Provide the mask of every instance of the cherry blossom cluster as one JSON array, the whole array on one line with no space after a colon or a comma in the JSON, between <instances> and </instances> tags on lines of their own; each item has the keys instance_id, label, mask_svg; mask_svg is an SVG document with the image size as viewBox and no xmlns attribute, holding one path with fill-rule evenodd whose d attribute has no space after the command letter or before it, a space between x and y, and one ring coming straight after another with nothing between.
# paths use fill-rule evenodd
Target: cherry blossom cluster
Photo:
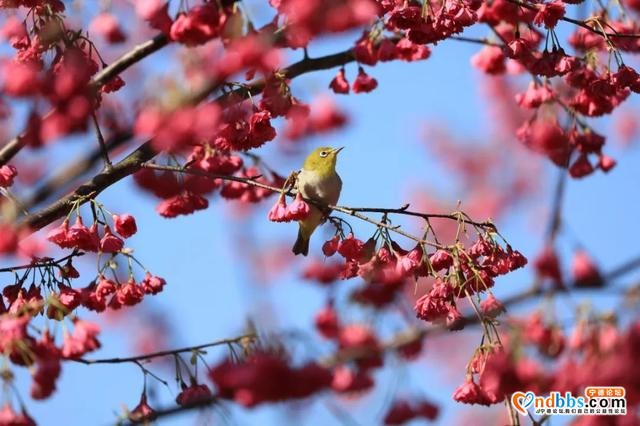
<instances>
[{"instance_id":1,"label":"cherry blossom cluster","mask_svg":"<svg viewBox=\"0 0 640 426\"><path fill-rule=\"evenodd\" d=\"M344 258L344 262L315 262L308 265L304 272L305 278L328 284L337 279L362 278L365 282L364 286L353 291L351 299L361 304L381 308L391 303L409 281L428 277L434 280L431 289L417 300L415 307L416 315L423 320L436 323L445 322L450 329L461 329L464 325L455 300L486 292L490 293L480 307L488 317L494 317L501 312L500 303L490 292L495 279L525 265L528 261L522 254L508 245L503 249L491 236L483 235L472 245L466 248L459 243L451 247L438 249L429 255L420 243L410 250L403 249L393 241L376 249L376 239L372 238L364 242L350 234L343 238L337 235L323 244L323 252L327 257L338 253Z\"/></svg>"},{"instance_id":2,"label":"cherry blossom cluster","mask_svg":"<svg viewBox=\"0 0 640 426\"><path fill-rule=\"evenodd\" d=\"M481 236L474 244L466 249L460 246L449 252L440 250L433 254L430 260L430 265L435 275L435 282L430 291L416 302L415 308L419 318L432 322L445 321L448 327L452 329L459 329L465 326L461 315L456 307L456 299L465 298L470 299L472 295L484 292L489 292L488 297L479 305L483 315L490 318L497 316L503 310L500 303L490 292L496 278L526 265L527 260L520 252L512 249L508 244L505 250L492 239Z\"/></svg>"},{"instance_id":3,"label":"cherry blossom cluster","mask_svg":"<svg viewBox=\"0 0 640 426\"><path fill-rule=\"evenodd\" d=\"M594 131L585 123L583 117L597 117L610 113L634 92L640 91L640 75L623 61L620 51L638 52L638 38L624 38L624 34L631 34L637 31L637 22L623 19L605 11L590 18L587 27L576 27L568 42L576 53L575 57L566 53L553 29L565 14L565 3L557 1L542 4L524 3L529 7L519 7L518 2L502 0L479 9L479 21L489 24L497 35L501 46L495 45L485 46L472 60L472 65L492 75L508 73L517 74L528 72L533 78L526 91L516 95L515 100L521 107L534 110L534 115L522 125L517 134L519 140L532 149L543 154L560 167L568 167L571 177L578 178L590 175L597 167L606 172L615 166L615 161L601 152L606 139ZM569 115L570 125L560 126L558 117L562 110ZM548 31L544 51L540 47L544 37L534 26L544 26ZM616 69L611 65L611 57L615 57ZM596 165L591 159L596 156Z\"/></svg>"},{"instance_id":4,"label":"cherry blossom cluster","mask_svg":"<svg viewBox=\"0 0 640 426\"><path fill-rule=\"evenodd\" d=\"M503 347L491 346L481 346L468 366L467 380L455 390L453 398L462 403L487 405L499 403L515 391L526 389L538 394L545 394L551 391L581 393L593 383L619 383L623 386L637 380L632 360L637 356L638 323L633 321L625 332L611 315L598 315L593 312L581 315L571 333L565 334L562 327L552 318L537 310L527 318L510 323L510 334ZM635 391L627 397L632 401L637 401L640 397ZM548 360L555 360L555 368L550 370Z\"/></svg>"},{"instance_id":5,"label":"cherry blossom cluster","mask_svg":"<svg viewBox=\"0 0 640 426\"><path fill-rule=\"evenodd\" d=\"M187 215L199 210L205 209L210 205L206 196L218 193L226 200L236 200L246 203L256 203L272 195L273 191L242 182L246 180L269 186L282 186L284 182L283 178L271 170L263 167L259 164L246 166L243 158L229 151L216 150L201 146L194 146L189 156L185 167L176 169L185 173L177 173L172 170L165 170L158 172L151 167L143 168L134 175L134 179L138 186L163 200L156 206L156 210L162 217L171 218L181 215Z\"/></svg>"},{"instance_id":6,"label":"cherry blossom cluster","mask_svg":"<svg viewBox=\"0 0 640 426\"><path fill-rule=\"evenodd\" d=\"M268 220L275 222L286 222L302 220L308 217L310 210L308 203L302 198L301 193L297 193L292 203L287 206L284 194L281 194L278 199L276 204L272 207L268 213Z\"/></svg>"},{"instance_id":7,"label":"cherry blossom cluster","mask_svg":"<svg viewBox=\"0 0 640 426\"><path fill-rule=\"evenodd\" d=\"M583 249L577 249L573 255L570 266L570 277L566 277L561 264L561 260L555 248L551 245L547 245L541 250L533 261L533 265L537 275L541 280L550 282L555 289L566 289L569 284L577 288L590 288L599 287L604 284L603 276L598 266L587 251ZM571 282L567 282L567 278L570 278Z\"/></svg>"},{"instance_id":8,"label":"cherry blossom cluster","mask_svg":"<svg viewBox=\"0 0 640 426\"><path fill-rule=\"evenodd\" d=\"M420 398L413 400L403 398L394 400L384 418L384 425L400 425L415 419L435 420L438 417L439 411L438 407L431 402Z\"/></svg>"},{"instance_id":9,"label":"cherry blossom cluster","mask_svg":"<svg viewBox=\"0 0 640 426\"><path fill-rule=\"evenodd\" d=\"M61 361L71 359L78 359L101 346L97 338L100 330L96 324L79 319L74 313L80 306L100 313L107 308L118 309L139 303L146 294L158 294L165 284L165 280L147 272L140 282L136 283L131 271L133 257L129 249L124 248L124 239L131 237L137 232L137 225L134 217L128 214L112 215L108 221L108 214L100 203L92 201L94 220L90 227L86 227L78 211L74 223L70 226L68 218L47 234L47 240L66 250L71 250L71 254L57 261L50 258L33 259L31 263L21 268L26 272L17 275L15 283L4 287L0 301L0 327L3 331L0 341L0 350L6 355L13 365L29 367L32 373L33 381L30 394L33 399L46 399L56 390L56 382L61 372ZM95 252L100 256L106 254L109 258L100 269L98 277L84 288L72 288L72 280L79 278L80 274L73 263L73 259L88 252ZM130 276L125 284L120 283L114 271L114 280L106 278L107 269L116 267L115 260L120 257L125 258L129 264ZM48 324L44 327L35 327L34 321L41 316L62 323L61 343L56 343L55 327ZM27 414L16 414L10 405L3 409L10 418ZM3 377L5 381L12 381L9 367ZM32 329L39 330L39 336L32 334ZM73 325L72 332L67 324Z\"/></svg>"},{"instance_id":10,"label":"cherry blossom cluster","mask_svg":"<svg viewBox=\"0 0 640 426\"><path fill-rule=\"evenodd\" d=\"M77 290L67 286L62 287L58 302L59 306L63 308L65 312L71 312L80 305L97 312L102 312L108 307L112 309L119 309L123 306L132 306L141 302L145 294L154 295L162 291L165 284L165 280L146 271L144 277L140 282L136 282L132 273L131 266L133 256L128 249L124 248L123 238L129 238L137 232L137 225L134 217L128 214L118 215L112 215L112 223L117 235L112 232L110 227L106 222L106 215L101 204L94 201L94 205L99 209L102 219L98 219L98 215L94 215L94 221L90 228L83 224L81 215L77 214L74 225L70 226L67 218L62 223L47 234L47 239L64 249L72 249L84 252L94 252L111 255L110 259L102 266L96 279L85 288ZM129 277L124 284L106 278L104 274L106 269L112 267L114 260L119 256L124 257L129 265ZM80 273L69 263L60 271L64 278L78 278ZM98 229L102 224L102 236Z\"/></svg>"},{"instance_id":11,"label":"cherry blossom cluster","mask_svg":"<svg viewBox=\"0 0 640 426\"><path fill-rule=\"evenodd\" d=\"M101 102L101 94L116 91L124 85L124 81L117 76L109 81L97 91L91 85L91 79L100 69L100 61L92 42L80 32L67 29L65 22L59 14L64 10L64 3L59 2L25 2L16 5L30 7L38 19L21 21L16 16L6 20L2 29L2 34L16 50L16 55L10 60L3 63L3 74L12 78L5 78L2 84L3 93L13 98L41 98L47 101L51 108L46 114L33 108L29 116L26 128L22 136L22 143L32 147L38 147L60 137L87 129L87 121ZM54 61L47 61L46 54L54 52ZM27 28L27 23L33 24Z\"/></svg>"},{"instance_id":12,"label":"cherry blossom cluster","mask_svg":"<svg viewBox=\"0 0 640 426\"><path fill-rule=\"evenodd\" d=\"M38 336L31 335L28 326L33 316L42 311L42 303L37 307L36 301L31 300L28 305L19 313L7 313L0 315L0 326L3 330L0 347L14 365L29 367L32 375L32 384L29 395L34 399L46 399L56 390L56 382L61 372L61 362L66 359L76 359L101 347L97 337L101 329L96 324L76 318L72 319L73 329L72 333L65 327L61 343L56 345L55 338L47 328ZM7 374L3 375L3 379L10 382L13 378L8 369ZM25 310L31 308L31 313Z\"/></svg>"},{"instance_id":13,"label":"cherry blossom cluster","mask_svg":"<svg viewBox=\"0 0 640 426\"><path fill-rule=\"evenodd\" d=\"M211 369L209 376L216 385L220 397L233 399L239 404L250 407L263 403L304 398L330 387L332 377L330 371L314 362L298 367L294 367L281 355L258 351L240 362L225 360Z\"/></svg>"}]
</instances>

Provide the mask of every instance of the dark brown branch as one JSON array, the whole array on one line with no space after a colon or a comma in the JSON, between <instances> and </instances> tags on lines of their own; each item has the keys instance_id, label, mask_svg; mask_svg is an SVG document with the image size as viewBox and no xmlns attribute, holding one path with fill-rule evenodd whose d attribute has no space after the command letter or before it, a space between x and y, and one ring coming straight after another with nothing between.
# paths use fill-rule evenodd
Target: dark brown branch
<instances>
[{"instance_id":1,"label":"dark brown branch","mask_svg":"<svg viewBox=\"0 0 640 426\"><path fill-rule=\"evenodd\" d=\"M72 359L69 361L73 361L87 365L96 364L107 364L132 363L163 357L180 354L181 353L192 352L211 347L252 341L257 337L255 334L247 334L238 337L227 339L223 339L203 344L175 349L156 352L137 356L117 358L95 359Z\"/></svg>"},{"instance_id":2,"label":"dark brown branch","mask_svg":"<svg viewBox=\"0 0 640 426\"><path fill-rule=\"evenodd\" d=\"M0 149L0 166L7 164L24 146L24 139L20 136L12 139Z\"/></svg>"},{"instance_id":3,"label":"dark brown branch","mask_svg":"<svg viewBox=\"0 0 640 426\"><path fill-rule=\"evenodd\" d=\"M62 169L37 188L34 193L30 195L20 203L29 211L33 206L43 202L53 195L67 193L65 187L72 183L93 168L102 158L102 153L100 147L96 147L93 151L78 159ZM131 132L127 131L115 135L106 142L106 150L110 152L122 146L133 137Z\"/></svg>"},{"instance_id":4,"label":"dark brown branch","mask_svg":"<svg viewBox=\"0 0 640 426\"><path fill-rule=\"evenodd\" d=\"M315 58L305 58L278 72L278 74L287 79L292 79L299 76L313 71L329 69L347 64L355 60L351 48L335 54ZM234 90L216 99L223 104L230 98L234 96L240 96L245 97L249 95L255 95L261 92L264 88L266 81L263 79L259 79L242 87ZM210 92L217 90L221 84L212 83L209 87Z\"/></svg>"},{"instance_id":5,"label":"dark brown branch","mask_svg":"<svg viewBox=\"0 0 640 426\"><path fill-rule=\"evenodd\" d=\"M75 203L83 204L113 184L137 171L142 163L149 160L157 154L151 147L150 142L146 142L139 147L123 160L113 166L110 170L99 173L90 180L79 187L73 192L41 210L26 217L20 224L34 232L63 217L71 211Z\"/></svg>"},{"instance_id":6,"label":"dark brown branch","mask_svg":"<svg viewBox=\"0 0 640 426\"><path fill-rule=\"evenodd\" d=\"M128 52L124 54L117 60L97 73L92 79L91 84L92 87L97 88L107 83L114 77L118 75L145 57L159 50L168 44L169 41L164 34L161 34L156 36L152 39L138 45Z\"/></svg>"},{"instance_id":7,"label":"dark brown branch","mask_svg":"<svg viewBox=\"0 0 640 426\"><path fill-rule=\"evenodd\" d=\"M33 268L45 267L58 265L62 263L75 257L83 256L85 254L82 252L75 251L70 254L56 260L54 259L34 259L37 260L31 263L13 266L4 268L0 268L0 272L13 272L19 270Z\"/></svg>"}]
</instances>

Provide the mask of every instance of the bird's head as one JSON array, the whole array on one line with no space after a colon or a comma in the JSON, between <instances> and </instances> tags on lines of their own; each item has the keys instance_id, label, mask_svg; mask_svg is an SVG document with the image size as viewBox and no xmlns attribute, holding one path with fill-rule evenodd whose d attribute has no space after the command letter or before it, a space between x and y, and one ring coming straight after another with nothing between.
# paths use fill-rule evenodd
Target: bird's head
<instances>
[{"instance_id":1,"label":"bird's head","mask_svg":"<svg viewBox=\"0 0 640 426\"><path fill-rule=\"evenodd\" d=\"M345 147L336 148L330 147L319 147L309 154L304 163L303 167L306 171L310 171L318 173L322 175L335 173L336 162L338 153Z\"/></svg>"}]
</instances>

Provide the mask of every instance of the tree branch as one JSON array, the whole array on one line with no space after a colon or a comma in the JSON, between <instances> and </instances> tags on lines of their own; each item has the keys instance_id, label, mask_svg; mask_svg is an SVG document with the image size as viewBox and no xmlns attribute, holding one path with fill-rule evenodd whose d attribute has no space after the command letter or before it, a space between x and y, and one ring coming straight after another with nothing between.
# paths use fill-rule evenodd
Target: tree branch
<instances>
[{"instance_id":1,"label":"tree branch","mask_svg":"<svg viewBox=\"0 0 640 426\"><path fill-rule=\"evenodd\" d=\"M102 159L102 152L100 147L96 147L93 151L75 161L69 165L63 168L36 189L34 193L30 195L20 203L28 210L34 206L43 202L53 194L69 192L63 187L73 182L80 177L93 168L96 163ZM110 152L123 145L133 137L130 131L125 132L114 135L105 143L107 152Z\"/></svg>"},{"instance_id":2,"label":"tree branch","mask_svg":"<svg viewBox=\"0 0 640 426\"><path fill-rule=\"evenodd\" d=\"M34 261L28 264L25 264L2 268L0 268L0 273L5 272L13 272L17 270L33 268L38 268L43 267L54 266L76 257L83 256L85 253L74 250L72 253L56 260L49 258L34 259Z\"/></svg>"},{"instance_id":3,"label":"tree branch","mask_svg":"<svg viewBox=\"0 0 640 426\"><path fill-rule=\"evenodd\" d=\"M20 225L25 227L34 232L46 226L54 221L67 215L72 209L76 203L83 204L96 196L106 188L113 184L137 171L142 163L151 159L157 154L151 147L150 141L143 144L121 161L113 166L110 170L106 170L96 175L90 180L79 187L72 193L64 197L45 208L24 218Z\"/></svg>"},{"instance_id":4,"label":"tree branch","mask_svg":"<svg viewBox=\"0 0 640 426\"><path fill-rule=\"evenodd\" d=\"M349 215L399 234L410 239L422 244L426 244L434 247L443 248L440 244L433 243L414 236L401 230L398 226L394 226L384 221L378 221L361 214L360 212L369 212L387 214L396 214L420 217L426 220L433 218L449 219L494 231L496 230L496 226L489 222L478 222L466 219L463 213L443 214L436 214L416 212L407 210L408 205L396 209L392 208L357 208L345 206L331 205L326 205L319 203L315 200L307 199L306 201L316 205L322 209L326 208ZM246 178L230 175L223 175L210 173L196 169L185 169L181 167L173 166L166 166L149 163L145 163L141 167L157 170L167 171L188 174L229 181L241 182L249 186L257 187L271 191L275 193L283 193L282 188L276 187L256 181L255 178ZM290 196L296 196L291 192L285 192Z\"/></svg>"},{"instance_id":5,"label":"tree branch","mask_svg":"<svg viewBox=\"0 0 640 426\"><path fill-rule=\"evenodd\" d=\"M86 359L82 358L76 359L70 359L68 360L88 365L95 364L104 364L133 363L150 359L174 355L182 353L197 351L206 348L223 345L227 345L237 343L241 343L245 341L252 341L257 338L257 335L252 333L228 339L223 339L203 344L175 349L161 351L132 357L97 359Z\"/></svg>"},{"instance_id":6,"label":"tree branch","mask_svg":"<svg viewBox=\"0 0 640 426\"><path fill-rule=\"evenodd\" d=\"M159 34L152 39L138 45L128 52L124 54L118 59L97 73L92 79L91 86L96 89L102 86L140 60L161 49L169 43L168 38L163 34Z\"/></svg>"}]
</instances>

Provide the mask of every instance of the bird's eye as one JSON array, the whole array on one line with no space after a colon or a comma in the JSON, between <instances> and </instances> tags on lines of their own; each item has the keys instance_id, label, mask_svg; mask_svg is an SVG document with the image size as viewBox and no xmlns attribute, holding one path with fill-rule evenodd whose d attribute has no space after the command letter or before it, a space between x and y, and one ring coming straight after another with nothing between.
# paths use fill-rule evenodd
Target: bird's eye
<instances>
[{"instance_id":1,"label":"bird's eye","mask_svg":"<svg viewBox=\"0 0 640 426\"><path fill-rule=\"evenodd\" d=\"M328 153L327 151L321 151L319 155L324 158L325 157L329 154Z\"/></svg>"}]
</instances>

